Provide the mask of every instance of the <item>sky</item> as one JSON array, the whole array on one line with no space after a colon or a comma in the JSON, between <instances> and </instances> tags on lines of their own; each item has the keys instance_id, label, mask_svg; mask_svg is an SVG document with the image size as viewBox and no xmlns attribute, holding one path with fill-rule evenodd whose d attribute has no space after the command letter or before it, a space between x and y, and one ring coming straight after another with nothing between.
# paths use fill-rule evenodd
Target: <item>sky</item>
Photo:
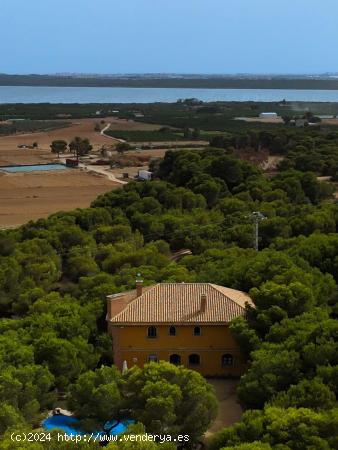
<instances>
[{"instance_id":1,"label":"sky","mask_svg":"<svg viewBox=\"0 0 338 450\"><path fill-rule=\"evenodd\" d=\"M103 0L0 0L0 73L99 73L103 74L124 73L201 73L210 74L265 73L286 74L338 72L338 0Z\"/></svg>"}]
</instances>

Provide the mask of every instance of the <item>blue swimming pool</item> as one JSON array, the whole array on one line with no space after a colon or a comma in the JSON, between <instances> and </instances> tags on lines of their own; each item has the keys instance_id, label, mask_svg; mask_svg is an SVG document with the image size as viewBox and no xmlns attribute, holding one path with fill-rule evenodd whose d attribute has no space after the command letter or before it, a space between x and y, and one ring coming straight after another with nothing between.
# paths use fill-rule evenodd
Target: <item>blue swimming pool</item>
<instances>
[{"instance_id":1,"label":"blue swimming pool","mask_svg":"<svg viewBox=\"0 0 338 450\"><path fill-rule=\"evenodd\" d=\"M39 164L37 165L32 165L10 166L4 166L0 167L0 171L3 171L11 173L22 172L45 171L65 170L69 168L62 164Z\"/></svg>"},{"instance_id":2,"label":"blue swimming pool","mask_svg":"<svg viewBox=\"0 0 338 450\"><path fill-rule=\"evenodd\" d=\"M49 417L42 422L43 429L50 431L58 429L63 431L67 435L80 435L82 436L86 434L86 432L82 430L79 425L79 421L76 417L59 414L60 415L54 415ZM132 421L127 421L125 422L120 422L111 430L111 435L116 435L124 432ZM93 433L98 436L105 434L101 431L94 431ZM110 423L105 424L109 427Z\"/></svg>"}]
</instances>

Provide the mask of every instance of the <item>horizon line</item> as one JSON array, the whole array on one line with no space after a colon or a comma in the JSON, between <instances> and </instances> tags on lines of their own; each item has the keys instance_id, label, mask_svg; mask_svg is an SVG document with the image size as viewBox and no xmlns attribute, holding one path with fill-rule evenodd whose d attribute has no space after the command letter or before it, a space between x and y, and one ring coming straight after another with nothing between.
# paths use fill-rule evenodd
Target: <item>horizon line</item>
<instances>
[{"instance_id":1,"label":"horizon line","mask_svg":"<svg viewBox=\"0 0 338 450\"><path fill-rule=\"evenodd\" d=\"M70 77L133 77L131 76L140 77L142 76L147 77L153 77L157 76L166 77L173 77L171 76L180 77L331 77L338 76L338 72L308 73L270 73L266 72L264 73L250 72L228 73L202 73L168 72L128 72L108 73L74 72L37 73L32 72L30 73L11 73L1 72L0 76L47 76Z\"/></svg>"}]
</instances>

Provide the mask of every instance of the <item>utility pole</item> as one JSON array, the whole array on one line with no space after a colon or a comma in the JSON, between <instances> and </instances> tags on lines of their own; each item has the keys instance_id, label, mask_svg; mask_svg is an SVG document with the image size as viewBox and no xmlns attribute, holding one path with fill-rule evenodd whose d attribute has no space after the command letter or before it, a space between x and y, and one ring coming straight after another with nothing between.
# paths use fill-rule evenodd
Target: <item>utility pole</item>
<instances>
[{"instance_id":1,"label":"utility pole","mask_svg":"<svg viewBox=\"0 0 338 450\"><path fill-rule=\"evenodd\" d=\"M255 250L258 251L259 249L259 223L267 218L261 213L262 212L256 211L252 213L250 217L253 223L253 242Z\"/></svg>"}]
</instances>

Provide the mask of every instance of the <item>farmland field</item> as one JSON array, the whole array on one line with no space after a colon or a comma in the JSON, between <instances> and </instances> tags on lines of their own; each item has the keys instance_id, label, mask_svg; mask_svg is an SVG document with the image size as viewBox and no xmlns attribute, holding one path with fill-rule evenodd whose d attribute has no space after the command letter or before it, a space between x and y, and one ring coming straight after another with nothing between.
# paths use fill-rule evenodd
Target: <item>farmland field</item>
<instances>
[{"instance_id":1,"label":"farmland field","mask_svg":"<svg viewBox=\"0 0 338 450\"><path fill-rule=\"evenodd\" d=\"M69 210L79 207L87 207L99 195L119 186L105 177L78 170L68 170L61 173L52 172L46 173L39 172L14 174L0 173L0 228L4 228L23 224L29 220L35 220L49 215L60 210ZM50 129L33 133L17 134L0 137L0 166L49 163L57 160L56 155L52 154L49 147L53 139L64 139L68 142L77 135L89 138L96 151L105 144L114 144L114 140L107 138L99 132L94 131L95 123L100 123L100 119L80 119L67 122L68 127ZM19 145L32 145L33 141L38 143L38 148L18 148Z\"/></svg>"},{"instance_id":2,"label":"farmland field","mask_svg":"<svg viewBox=\"0 0 338 450\"><path fill-rule=\"evenodd\" d=\"M35 220L47 216L60 210L69 210L79 207L88 207L97 196L120 186L103 175L94 174L90 171L78 170L68 170L61 173L52 172L44 173L39 172L10 174L6 173L0 173L0 228L5 228L20 225L30 220ZM116 142L113 137L106 136L99 131L95 130L95 126L99 126L101 130L108 126L114 136L116 128L127 133L158 133L159 125L138 122L109 116L104 118L99 117L79 119L67 119L44 122L36 121L21 121L15 122L22 129L24 123L35 123L42 127L48 125L48 129L44 130L37 129L33 132L20 133L0 136L0 166L40 164L58 162L58 157L49 150L51 142L58 139L65 140L69 143L75 136L87 137L93 146L93 152L98 155L102 146L114 147ZM123 169L117 169L113 172L121 176L121 172L129 172L130 176L136 176L138 167L128 167ZM38 144L37 148L32 148L34 141ZM24 145L30 148L19 148ZM166 151L161 151L162 156Z\"/></svg>"},{"instance_id":3,"label":"farmland field","mask_svg":"<svg viewBox=\"0 0 338 450\"><path fill-rule=\"evenodd\" d=\"M113 144L112 140L102 135L94 130L95 124L100 123L99 119L81 119L77 120L67 120L68 127L57 128L50 130L33 133L17 134L0 137L0 165L19 164L33 164L55 160L55 155L51 154L50 145L53 140L62 139L68 142L76 136L87 137L93 145L94 149L98 149L105 144ZM39 146L35 149L26 149L18 148L19 145L32 145L35 141Z\"/></svg>"},{"instance_id":4,"label":"farmland field","mask_svg":"<svg viewBox=\"0 0 338 450\"><path fill-rule=\"evenodd\" d=\"M40 173L0 174L0 228L4 228L21 225L30 220L36 220L43 217L47 217L51 214L61 210L66 211L81 207L88 207L97 196L120 186L104 177L84 172L76 169L70 170L59 172Z\"/></svg>"}]
</instances>

